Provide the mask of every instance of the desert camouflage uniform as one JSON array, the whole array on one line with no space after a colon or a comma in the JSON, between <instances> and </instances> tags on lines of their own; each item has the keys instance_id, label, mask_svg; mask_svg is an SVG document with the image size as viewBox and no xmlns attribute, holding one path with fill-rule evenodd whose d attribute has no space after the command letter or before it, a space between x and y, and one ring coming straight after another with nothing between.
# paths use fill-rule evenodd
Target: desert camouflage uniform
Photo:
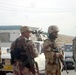
<instances>
[{"instance_id":1,"label":"desert camouflage uniform","mask_svg":"<svg viewBox=\"0 0 76 75\"><path fill-rule=\"evenodd\" d=\"M73 40L73 57L75 64L75 73L76 71L76 36Z\"/></svg>"},{"instance_id":2,"label":"desert camouflage uniform","mask_svg":"<svg viewBox=\"0 0 76 75\"><path fill-rule=\"evenodd\" d=\"M61 50L59 50L59 53L57 53L53 52L53 49L51 45L54 43L54 46L57 46L55 42L51 42L50 39L46 39L48 40L45 40L43 45L44 49L44 53L46 61L45 59L45 75L61 75L61 61L59 59L59 55L61 55L62 60L63 58L62 54L63 54ZM58 59L57 64L55 58L57 58Z\"/></svg>"},{"instance_id":3,"label":"desert camouflage uniform","mask_svg":"<svg viewBox=\"0 0 76 75\"><path fill-rule=\"evenodd\" d=\"M0 48L0 64L1 62L1 46Z\"/></svg>"},{"instance_id":4,"label":"desert camouflage uniform","mask_svg":"<svg viewBox=\"0 0 76 75\"><path fill-rule=\"evenodd\" d=\"M29 68L27 68L26 67L24 68L22 67L22 61L21 60L15 60L15 63L13 64L13 75L38 75L38 68L36 67L36 64L34 64L35 71L37 72L34 74L31 71ZM30 49L29 50L30 50L30 55L32 55L33 58L37 57L38 54L36 49L32 41L30 41L27 43L25 41L29 40L28 39L21 36L18 39L19 39L19 42L17 43L17 45L15 45L20 48L23 45L25 47L27 46L25 44L27 44L29 46ZM15 42L12 43L12 45L11 45L11 50L14 50ZM31 45L30 44L32 44L33 46L31 47ZM25 42L23 43L23 42ZM32 47L34 47L32 48Z\"/></svg>"}]
</instances>

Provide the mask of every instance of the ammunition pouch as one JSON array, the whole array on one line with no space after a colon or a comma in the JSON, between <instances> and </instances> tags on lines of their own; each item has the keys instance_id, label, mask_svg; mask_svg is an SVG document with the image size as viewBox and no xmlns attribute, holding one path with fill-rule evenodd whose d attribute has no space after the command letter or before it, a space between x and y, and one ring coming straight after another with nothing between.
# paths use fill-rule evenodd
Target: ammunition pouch
<instances>
[{"instance_id":1,"label":"ammunition pouch","mask_svg":"<svg viewBox=\"0 0 76 75\"><path fill-rule=\"evenodd\" d=\"M27 57L26 53L24 49L16 48L15 47L14 51L11 51L11 64L14 64L15 60L16 59L21 60L23 63L27 58Z\"/></svg>"}]
</instances>

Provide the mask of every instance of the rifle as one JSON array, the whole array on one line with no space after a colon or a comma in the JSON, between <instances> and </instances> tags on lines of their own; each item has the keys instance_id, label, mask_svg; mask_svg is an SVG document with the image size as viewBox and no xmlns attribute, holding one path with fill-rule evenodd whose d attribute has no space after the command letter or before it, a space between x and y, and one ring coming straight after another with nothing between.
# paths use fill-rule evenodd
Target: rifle
<instances>
[{"instance_id":1,"label":"rifle","mask_svg":"<svg viewBox=\"0 0 76 75\"><path fill-rule=\"evenodd\" d=\"M63 64L67 74L70 72L67 71L67 67L65 61L63 59L59 58L62 63ZM57 48L52 51L58 53L59 52L58 48Z\"/></svg>"},{"instance_id":2,"label":"rifle","mask_svg":"<svg viewBox=\"0 0 76 75\"><path fill-rule=\"evenodd\" d=\"M60 60L64 66L64 70L65 69L67 74L70 72L67 71L67 67L65 61L60 58ZM62 69L62 71L63 71L63 70Z\"/></svg>"},{"instance_id":3,"label":"rifle","mask_svg":"<svg viewBox=\"0 0 76 75\"><path fill-rule=\"evenodd\" d=\"M33 74L35 74L35 70L34 65L35 61L34 58L32 58L30 53L28 47L24 48L25 52L26 50L27 60L24 61L23 65L25 65L29 64L30 66L30 68Z\"/></svg>"}]
</instances>

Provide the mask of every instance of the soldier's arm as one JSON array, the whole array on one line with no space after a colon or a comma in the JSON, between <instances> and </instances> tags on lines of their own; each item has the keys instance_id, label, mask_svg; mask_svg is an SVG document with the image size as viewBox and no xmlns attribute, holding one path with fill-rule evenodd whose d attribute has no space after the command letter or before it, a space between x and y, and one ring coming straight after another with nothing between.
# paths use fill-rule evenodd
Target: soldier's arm
<instances>
[{"instance_id":1,"label":"soldier's arm","mask_svg":"<svg viewBox=\"0 0 76 75\"><path fill-rule=\"evenodd\" d=\"M63 56L63 54L59 52L60 53L53 52L51 46L50 47L51 43L50 44L49 46L49 40L45 40L43 45L44 51L44 53L46 57L49 56L50 53L50 57L48 58L55 58L53 57L58 58L62 58Z\"/></svg>"},{"instance_id":2,"label":"soldier's arm","mask_svg":"<svg viewBox=\"0 0 76 75\"><path fill-rule=\"evenodd\" d=\"M60 53L54 53L54 57L58 58L62 58L63 60L64 53L60 51L58 52Z\"/></svg>"},{"instance_id":3,"label":"soldier's arm","mask_svg":"<svg viewBox=\"0 0 76 75\"><path fill-rule=\"evenodd\" d=\"M62 49L60 48L58 53L54 53L54 56L58 58L62 58L63 60L64 54L64 53Z\"/></svg>"},{"instance_id":4,"label":"soldier's arm","mask_svg":"<svg viewBox=\"0 0 76 75\"><path fill-rule=\"evenodd\" d=\"M33 49L31 50L32 52L31 51L32 55L34 58L38 56L38 51L35 44L31 39L28 43L31 47Z\"/></svg>"},{"instance_id":5,"label":"soldier's arm","mask_svg":"<svg viewBox=\"0 0 76 75\"><path fill-rule=\"evenodd\" d=\"M37 57L38 56L38 52L36 47L33 42L34 41L29 41L28 39L28 43L26 39L25 41L25 38L21 38L21 42L24 48L28 47L29 50L33 58Z\"/></svg>"},{"instance_id":6,"label":"soldier's arm","mask_svg":"<svg viewBox=\"0 0 76 75\"><path fill-rule=\"evenodd\" d=\"M49 44L49 43L52 44L48 41L50 40L45 40L43 44L43 46L45 58L54 58L54 54L55 54L52 50L50 45Z\"/></svg>"}]
</instances>

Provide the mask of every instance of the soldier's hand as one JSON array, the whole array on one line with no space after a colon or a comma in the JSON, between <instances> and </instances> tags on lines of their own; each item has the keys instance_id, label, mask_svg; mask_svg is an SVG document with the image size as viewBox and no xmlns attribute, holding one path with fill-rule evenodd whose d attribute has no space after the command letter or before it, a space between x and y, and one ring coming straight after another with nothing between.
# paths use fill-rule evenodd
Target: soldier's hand
<instances>
[{"instance_id":1,"label":"soldier's hand","mask_svg":"<svg viewBox=\"0 0 76 75\"><path fill-rule=\"evenodd\" d=\"M60 53L56 53L56 57L59 58L63 58L63 55Z\"/></svg>"},{"instance_id":2,"label":"soldier's hand","mask_svg":"<svg viewBox=\"0 0 76 75\"><path fill-rule=\"evenodd\" d=\"M63 58L63 55L61 54L58 55L60 56L58 57Z\"/></svg>"}]
</instances>

